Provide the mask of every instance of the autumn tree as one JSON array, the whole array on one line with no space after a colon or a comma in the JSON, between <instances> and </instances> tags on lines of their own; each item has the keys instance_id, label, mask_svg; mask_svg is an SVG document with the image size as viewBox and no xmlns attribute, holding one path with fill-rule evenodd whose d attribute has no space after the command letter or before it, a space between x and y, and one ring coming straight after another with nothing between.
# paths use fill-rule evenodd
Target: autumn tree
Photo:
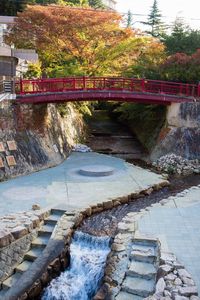
<instances>
[{"instance_id":1,"label":"autumn tree","mask_svg":"<svg viewBox=\"0 0 200 300\"><path fill-rule=\"evenodd\" d=\"M66 75L71 73L80 75L83 74L87 75L118 74L130 64L133 58L137 56L145 42L143 38L135 35L133 31L129 28L125 29L120 26L121 22L121 16L115 12L81 9L77 9L65 6L28 6L26 10L19 15L7 38L7 42L14 43L16 47L34 48L38 51L42 64L42 68L46 70L49 75L57 69L59 69L59 76L62 72Z\"/></svg>"},{"instance_id":2,"label":"autumn tree","mask_svg":"<svg viewBox=\"0 0 200 300\"><path fill-rule=\"evenodd\" d=\"M185 82L188 83L188 82L195 83L199 82L200 74L200 50L199 48L196 52L191 55L188 55L184 53L177 53L168 57L163 64L162 63L159 67L161 79L173 81Z\"/></svg>"},{"instance_id":3,"label":"autumn tree","mask_svg":"<svg viewBox=\"0 0 200 300\"><path fill-rule=\"evenodd\" d=\"M145 42L141 48L136 60L133 60L131 65L128 66L123 75L126 76L131 77L144 78L155 79L159 77L159 70L158 66L162 64L165 61L166 57L165 48L163 44L159 41L156 39L151 38L147 38L146 37Z\"/></svg>"}]
</instances>

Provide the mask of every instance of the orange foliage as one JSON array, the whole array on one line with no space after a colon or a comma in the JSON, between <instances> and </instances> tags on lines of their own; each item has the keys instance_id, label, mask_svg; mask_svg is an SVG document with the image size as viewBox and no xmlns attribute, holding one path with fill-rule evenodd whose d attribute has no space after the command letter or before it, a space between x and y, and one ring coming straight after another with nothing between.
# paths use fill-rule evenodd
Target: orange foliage
<instances>
[{"instance_id":1,"label":"orange foliage","mask_svg":"<svg viewBox=\"0 0 200 300\"><path fill-rule=\"evenodd\" d=\"M80 9L67 6L58 6L54 5L46 6L38 6L28 6L24 12L18 14L18 17L7 39L10 42L14 42L16 46L21 47L35 48L40 51L49 50L55 52L53 53L64 51L68 54L80 59L91 59L95 51L102 43L106 47L113 47L131 35L130 29L123 29L119 26L121 19L120 15L114 12L101 11L88 9Z\"/></svg>"}]
</instances>

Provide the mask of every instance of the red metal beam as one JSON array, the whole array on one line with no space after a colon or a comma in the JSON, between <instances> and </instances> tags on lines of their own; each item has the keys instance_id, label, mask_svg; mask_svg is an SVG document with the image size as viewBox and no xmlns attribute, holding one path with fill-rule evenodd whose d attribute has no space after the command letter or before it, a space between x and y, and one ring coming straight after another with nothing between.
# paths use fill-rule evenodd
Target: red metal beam
<instances>
[{"instance_id":1,"label":"red metal beam","mask_svg":"<svg viewBox=\"0 0 200 300\"><path fill-rule=\"evenodd\" d=\"M122 91L75 91L71 92L51 93L29 94L17 97L17 103L30 103L34 104L45 103L55 103L73 101L108 101L131 102L145 103L154 104L159 104L168 105L172 102L178 102L176 103L183 102L192 101L192 99L187 97L180 97L167 95L157 94L138 93L134 93Z\"/></svg>"}]
</instances>

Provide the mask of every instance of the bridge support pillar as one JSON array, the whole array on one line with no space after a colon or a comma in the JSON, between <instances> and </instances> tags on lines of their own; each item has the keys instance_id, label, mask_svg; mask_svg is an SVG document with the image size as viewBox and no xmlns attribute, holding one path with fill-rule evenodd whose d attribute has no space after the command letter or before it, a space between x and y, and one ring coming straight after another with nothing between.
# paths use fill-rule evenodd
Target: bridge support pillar
<instances>
[{"instance_id":1,"label":"bridge support pillar","mask_svg":"<svg viewBox=\"0 0 200 300\"><path fill-rule=\"evenodd\" d=\"M158 159L159 157L170 153L174 153L188 159L200 159L200 102L186 102L184 103L173 103L168 107L166 115L166 122L161 130L155 146L151 154L151 159L154 160Z\"/></svg>"}]
</instances>

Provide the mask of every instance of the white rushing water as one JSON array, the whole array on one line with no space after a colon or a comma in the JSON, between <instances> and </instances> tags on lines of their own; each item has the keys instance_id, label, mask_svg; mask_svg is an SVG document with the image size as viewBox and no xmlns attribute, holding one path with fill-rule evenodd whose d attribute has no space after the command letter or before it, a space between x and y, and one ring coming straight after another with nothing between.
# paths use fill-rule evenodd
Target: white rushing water
<instances>
[{"instance_id":1,"label":"white rushing water","mask_svg":"<svg viewBox=\"0 0 200 300\"><path fill-rule=\"evenodd\" d=\"M65 271L57 278L52 280L50 285L46 288L41 300L90 300L95 293L98 289L102 278L104 273L104 269L106 261L107 256L110 251L109 245L110 237L97 237L87 234L80 232L76 232L73 239L71 244L70 249L71 260L70 267Z\"/></svg>"}]
</instances>

